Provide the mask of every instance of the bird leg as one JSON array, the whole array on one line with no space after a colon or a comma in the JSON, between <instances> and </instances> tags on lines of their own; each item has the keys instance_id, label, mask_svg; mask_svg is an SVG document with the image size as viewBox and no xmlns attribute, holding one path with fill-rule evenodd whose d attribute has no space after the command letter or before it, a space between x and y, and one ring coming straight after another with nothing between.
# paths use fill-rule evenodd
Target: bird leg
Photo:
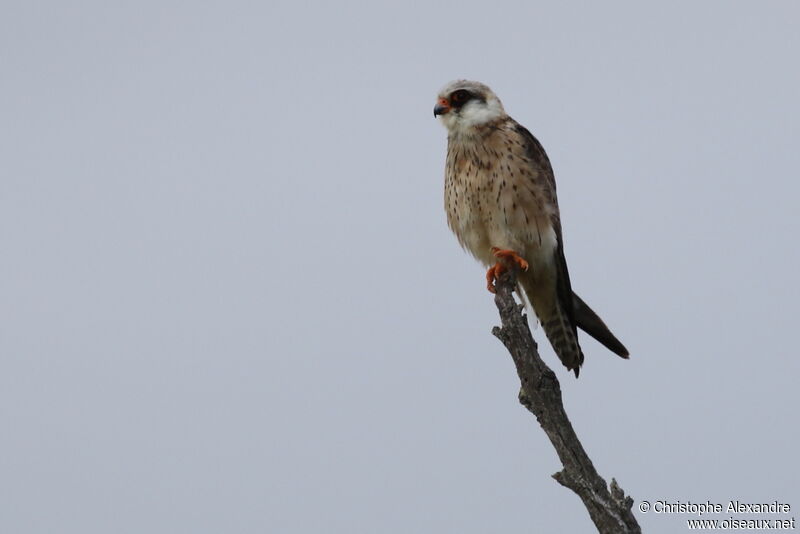
<instances>
[{"instance_id":1,"label":"bird leg","mask_svg":"<svg viewBox=\"0 0 800 534\"><path fill-rule=\"evenodd\" d=\"M486 274L487 288L492 294L496 292L494 284L497 279L503 272L510 268L517 268L527 272L529 266L528 262L518 255L514 250L502 249L498 247L492 247L491 252L499 261L493 266L489 268Z\"/></svg>"},{"instance_id":2,"label":"bird leg","mask_svg":"<svg viewBox=\"0 0 800 534\"><path fill-rule=\"evenodd\" d=\"M498 247L492 247L491 251L494 256L505 263L515 265L524 271L528 270L529 266L528 262L518 255L515 251L506 249L501 249Z\"/></svg>"}]
</instances>

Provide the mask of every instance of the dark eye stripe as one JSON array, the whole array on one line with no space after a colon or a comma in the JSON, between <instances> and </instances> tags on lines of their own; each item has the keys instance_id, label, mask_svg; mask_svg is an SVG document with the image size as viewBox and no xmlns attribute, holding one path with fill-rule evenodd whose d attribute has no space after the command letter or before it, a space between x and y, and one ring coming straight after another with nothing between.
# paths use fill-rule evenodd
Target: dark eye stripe
<instances>
[{"instance_id":1,"label":"dark eye stripe","mask_svg":"<svg viewBox=\"0 0 800 534\"><path fill-rule=\"evenodd\" d=\"M458 109L462 107L467 103L472 100L486 101L481 96L464 89L454 91L450 96L451 107Z\"/></svg>"}]
</instances>

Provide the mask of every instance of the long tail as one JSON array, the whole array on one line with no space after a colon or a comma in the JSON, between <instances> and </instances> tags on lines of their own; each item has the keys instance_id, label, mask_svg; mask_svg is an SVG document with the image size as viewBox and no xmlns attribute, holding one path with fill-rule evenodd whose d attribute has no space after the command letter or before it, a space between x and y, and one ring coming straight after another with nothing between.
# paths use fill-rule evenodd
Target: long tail
<instances>
[{"instance_id":1,"label":"long tail","mask_svg":"<svg viewBox=\"0 0 800 534\"><path fill-rule=\"evenodd\" d=\"M574 372L576 377L579 377L580 366L583 364L584 356L578 342L577 329L572 324L565 311L560 305L556 304L547 318L540 317L543 329L554 350L563 364L570 370Z\"/></svg>"},{"instance_id":2,"label":"long tail","mask_svg":"<svg viewBox=\"0 0 800 534\"><path fill-rule=\"evenodd\" d=\"M573 292L573 316L576 326L580 328L590 335L610 350L621 357L627 359L629 356L629 352L624 346L612 333L600 318L578 295Z\"/></svg>"},{"instance_id":3,"label":"long tail","mask_svg":"<svg viewBox=\"0 0 800 534\"><path fill-rule=\"evenodd\" d=\"M543 329L555 352L565 367L574 372L576 377L579 375L580 367L584 361L584 357L578 341L577 330L572 314L572 310L565 308L555 291L552 292L537 290L534 282L530 277L520 276L520 283L541 324ZM572 303L568 302L568 306Z\"/></svg>"}]
</instances>

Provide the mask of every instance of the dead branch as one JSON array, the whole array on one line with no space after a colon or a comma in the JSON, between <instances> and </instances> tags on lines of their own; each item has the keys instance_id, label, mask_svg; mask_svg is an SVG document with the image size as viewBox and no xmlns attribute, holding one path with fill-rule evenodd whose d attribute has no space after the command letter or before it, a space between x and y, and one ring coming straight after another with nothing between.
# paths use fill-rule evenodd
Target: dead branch
<instances>
[{"instance_id":1,"label":"dead branch","mask_svg":"<svg viewBox=\"0 0 800 534\"><path fill-rule=\"evenodd\" d=\"M552 475L556 481L575 492L582 500L599 532L603 534L641 533L641 529L632 512L633 499L625 494L613 478L609 487L604 479L598 474L578 438L564 410L560 386L555 374L542 360L531 334L523 306L517 304L512 294L516 282L514 272L508 271L497 280L495 302L499 311L502 327L495 327L491 332L503 342L513 359L521 382L519 401L534 415L552 443L563 466L562 470Z\"/></svg>"}]
</instances>

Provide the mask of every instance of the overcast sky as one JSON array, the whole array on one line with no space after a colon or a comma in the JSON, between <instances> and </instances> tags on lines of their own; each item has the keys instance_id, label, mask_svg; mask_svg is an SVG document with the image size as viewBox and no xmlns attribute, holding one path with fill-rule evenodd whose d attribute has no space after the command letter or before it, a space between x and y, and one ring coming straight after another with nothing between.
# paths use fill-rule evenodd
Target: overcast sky
<instances>
[{"instance_id":1,"label":"overcast sky","mask_svg":"<svg viewBox=\"0 0 800 534\"><path fill-rule=\"evenodd\" d=\"M578 381L560 365L539 329L533 333L561 381L568 413L601 475L616 479L635 500L787 502L800 517L798 449L798 194L800 99L800 8L795 2L474 2L380 5L374 2L37 2L4 0L0 6L0 530L4 533L387 533L592 532L593 526L579 499L549 477L561 467L537 421L516 402L519 384L511 359L489 330L499 322L479 265L461 250L446 226L442 197L446 131L431 117L436 93L449 80L465 77L489 83L510 113L542 141L555 167L572 286L597 310L633 354L624 362L584 335L585 364ZM649 533L683 532L687 515L636 514Z\"/></svg>"}]
</instances>

